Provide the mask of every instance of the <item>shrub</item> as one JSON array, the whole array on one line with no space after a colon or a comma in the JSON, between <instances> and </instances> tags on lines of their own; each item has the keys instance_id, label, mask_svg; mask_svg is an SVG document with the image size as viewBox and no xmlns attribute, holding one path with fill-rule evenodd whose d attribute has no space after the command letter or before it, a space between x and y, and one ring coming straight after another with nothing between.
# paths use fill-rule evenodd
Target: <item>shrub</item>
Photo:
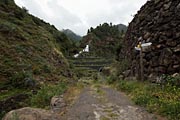
<instances>
[{"instance_id":1,"label":"shrub","mask_svg":"<svg viewBox=\"0 0 180 120\"><path fill-rule=\"evenodd\" d=\"M31 16L33 21L33 22L39 26L43 26L43 22L38 18L34 16Z\"/></svg>"},{"instance_id":2,"label":"shrub","mask_svg":"<svg viewBox=\"0 0 180 120\"><path fill-rule=\"evenodd\" d=\"M45 73L51 73L51 69L50 66L46 65L44 65L43 68L42 68Z\"/></svg>"},{"instance_id":3,"label":"shrub","mask_svg":"<svg viewBox=\"0 0 180 120\"><path fill-rule=\"evenodd\" d=\"M0 118L4 118L3 117L6 113L6 111L1 111L0 116Z\"/></svg>"},{"instance_id":4,"label":"shrub","mask_svg":"<svg viewBox=\"0 0 180 120\"><path fill-rule=\"evenodd\" d=\"M170 85L169 84L165 85L163 89L162 88L160 85L156 85L149 83L143 83L136 81L119 81L118 85L117 87L123 91L127 92L132 98L133 101L137 104L143 106L147 108L149 112L153 112L158 113L162 115L164 115L168 117L172 120L179 120L180 118L180 100L179 102L180 94L180 88L175 87Z\"/></svg>"},{"instance_id":5,"label":"shrub","mask_svg":"<svg viewBox=\"0 0 180 120\"><path fill-rule=\"evenodd\" d=\"M118 89L120 89L129 93L133 92L134 90L135 92L138 86L136 83L136 81L127 82L127 81L122 80L120 81L119 81L118 85Z\"/></svg>"},{"instance_id":6,"label":"shrub","mask_svg":"<svg viewBox=\"0 0 180 120\"><path fill-rule=\"evenodd\" d=\"M26 13L28 13L28 9L26 7L22 7L22 10Z\"/></svg>"},{"instance_id":7,"label":"shrub","mask_svg":"<svg viewBox=\"0 0 180 120\"><path fill-rule=\"evenodd\" d=\"M26 12L20 9L17 9L14 14L16 15L14 16L20 20L23 20L25 18L26 14Z\"/></svg>"},{"instance_id":8,"label":"shrub","mask_svg":"<svg viewBox=\"0 0 180 120\"><path fill-rule=\"evenodd\" d=\"M23 72L18 72L11 76L10 80L10 84L15 88L20 88L31 87L35 87L35 80L33 78L31 73L29 72L21 71Z\"/></svg>"},{"instance_id":9,"label":"shrub","mask_svg":"<svg viewBox=\"0 0 180 120\"><path fill-rule=\"evenodd\" d=\"M0 24L0 32L6 33L9 34L7 33L12 33L16 31L16 26L13 24L8 22L4 22Z\"/></svg>"},{"instance_id":10,"label":"shrub","mask_svg":"<svg viewBox=\"0 0 180 120\"><path fill-rule=\"evenodd\" d=\"M121 75L124 71L128 69L129 65L129 61L127 59L123 59L123 60L118 61L120 62L115 62L113 65L114 68L116 68L116 74L117 76Z\"/></svg>"},{"instance_id":11,"label":"shrub","mask_svg":"<svg viewBox=\"0 0 180 120\"><path fill-rule=\"evenodd\" d=\"M41 87L41 88L36 95L33 95L30 102L31 102L31 104L33 107L44 108L48 107L50 103L51 98L54 96L62 94L66 89L67 88L65 83L60 83L57 85L45 85Z\"/></svg>"},{"instance_id":12,"label":"shrub","mask_svg":"<svg viewBox=\"0 0 180 120\"><path fill-rule=\"evenodd\" d=\"M118 77L116 75L112 75L107 78L107 83L110 84L111 84L118 80Z\"/></svg>"},{"instance_id":13,"label":"shrub","mask_svg":"<svg viewBox=\"0 0 180 120\"><path fill-rule=\"evenodd\" d=\"M147 106L151 100L152 99L151 96L144 94L140 95L138 95L133 99L136 104L144 106Z\"/></svg>"},{"instance_id":14,"label":"shrub","mask_svg":"<svg viewBox=\"0 0 180 120\"><path fill-rule=\"evenodd\" d=\"M168 84L172 86L180 86L180 76L171 77L173 76L163 74L162 76L161 76L163 81L161 82L163 82L167 85Z\"/></svg>"},{"instance_id":15,"label":"shrub","mask_svg":"<svg viewBox=\"0 0 180 120\"><path fill-rule=\"evenodd\" d=\"M180 110L179 112L180 108L180 102L178 101L179 102L167 103L163 103L163 106L161 108L161 113L167 115L169 117L171 118L169 119L178 120L180 119Z\"/></svg>"}]
</instances>

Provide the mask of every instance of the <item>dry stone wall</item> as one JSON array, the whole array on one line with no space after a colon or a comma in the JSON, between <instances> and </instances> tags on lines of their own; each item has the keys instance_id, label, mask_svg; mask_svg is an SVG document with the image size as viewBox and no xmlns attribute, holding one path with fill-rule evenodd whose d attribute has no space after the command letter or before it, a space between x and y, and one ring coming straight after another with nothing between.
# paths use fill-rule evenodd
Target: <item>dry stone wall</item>
<instances>
[{"instance_id":1,"label":"dry stone wall","mask_svg":"<svg viewBox=\"0 0 180 120\"><path fill-rule=\"evenodd\" d=\"M179 73L180 71L180 1L178 0L150 0L143 6L142 7L135 16L131 23L129 25L124 41L125 46L123 50L122 51L125 56L123 57L130 59L131 63L131 74L134 75L138 74L140 72L139 65L139 53L133 48L138 44L138 40L141 36L144 42L152 42L152 46L147 50L143 52L143 56L144 70L146 76L152 75L152 74L156 75L167 74Z\"/></svg>"}]
</instances>

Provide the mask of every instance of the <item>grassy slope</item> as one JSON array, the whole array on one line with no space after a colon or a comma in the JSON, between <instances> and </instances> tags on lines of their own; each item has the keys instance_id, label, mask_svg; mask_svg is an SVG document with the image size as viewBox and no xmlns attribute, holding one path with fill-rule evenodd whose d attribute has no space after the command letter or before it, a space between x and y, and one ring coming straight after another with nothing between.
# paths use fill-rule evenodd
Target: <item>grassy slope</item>
<instances>
[{"instance_id":1,"label":"grassy slope","mask_svg":"<svg viewBox=\"0 0 180 120\"><path fill-rule=\"evenodd\" d=\"M69 72L67 63L60 50L60 45L56 41L55 37L49 32L46 26L38 26L33 20L32 16L28 15L26 12L19 8L14 4L7 5L3 3L0 3L0 15L1 13L0 20L0 56L0 81L7 81L11 79L15 74L22 72L27 72L31 73L36 80L41 80L41 79L45 81L50 80L59 80L59 77L63 75L66 76Z\"/></svg>"},{"instance_id":2,"label":"grassy slope","mask_svg":"<svg viewBox=\"0 0 180 120\"><path fill-rule=\"evenodd\" d=\"M31 97L28 101L31 103L18 103L21 107L28 105L39 107L38 100L45 100L45 103L42 103L40 107L45 107L49 102L51 97L56 94L61 94L64 88L58 87L59 84L69 81L72 77L72 73L70 69L69 70L69 65L65 58L63 54L66 54L71 46L70 42L67 37L53 26L36 17L29 15L26 9L22 9L15 5L14 0L1 0L0 3L0 94L0 101L4 101L8 98L15 95L20 94L30 94ZM33 83L34 82L39 84L35 88L32 86L28 87L26 83L28 79ZM0 106L0 118L7 112L12 108L3 109L3 112ZM31 90L38 88L40 83L41 89L37 91L37 95L31 95ZM47 93L51 91L51 94ZM56 92L60 91L60 93Z\"/></svg>"}]
</instances>

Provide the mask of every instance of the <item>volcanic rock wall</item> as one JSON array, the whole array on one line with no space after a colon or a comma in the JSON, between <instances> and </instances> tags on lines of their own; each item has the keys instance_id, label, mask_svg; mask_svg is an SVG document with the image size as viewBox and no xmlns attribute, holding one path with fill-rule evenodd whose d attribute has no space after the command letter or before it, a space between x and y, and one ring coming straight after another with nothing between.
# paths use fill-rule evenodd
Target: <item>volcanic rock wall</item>
<instances>
[{"instance_id":1,"label":"volcanic rock wall","mask_svg":"<svg viewBox=\"0 0 180 120\"><path fill-rule=\"evenodd\" d=\"M131 63L131 71L132 75L134 75L140 71L139 66L139 53L133 48L138 44L138 40L141 36L144 42L152 42L152 46L147 50L143 52L144 71L146 75L147 76L151 74L160 76L162 74L172 74L178 72L179 74L180 70L180 1L178 0L150 0L143 6L142 7L135 16L131 23L129 25L124 41L125 46L123 50L122 51L126 58L130 59Z\"/></svg>"}]
</instances>

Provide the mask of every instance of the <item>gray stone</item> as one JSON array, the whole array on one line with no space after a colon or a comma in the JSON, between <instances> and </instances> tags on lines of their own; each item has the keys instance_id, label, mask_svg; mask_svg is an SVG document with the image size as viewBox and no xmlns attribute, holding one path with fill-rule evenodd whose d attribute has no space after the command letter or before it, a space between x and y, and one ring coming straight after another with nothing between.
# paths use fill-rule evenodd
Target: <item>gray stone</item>
<instances>
[{"instance_id":1,"label":"gray stone","mask_svg":"<svg viewBox=\"0 0 180 120\"><path fill-rule=\"evenodd\" d=\"M136 81L138 79L135 77L127 77L123 80L129 80Z\"/></svg>"},{"instance_id":2,"label":"gray stone","mask_svg":"<svg viewBox=\"0 0 180 120\"><path fill-rule=\"evenodd\" d=\"M149 32L145 32L147 33L144 35L144 38L145 40L149 38L151 34Z\"/></svg>"},{"instance_id":3,"label":"gray stone","mask_svg":"<svg viewBox=\"0 0 180 120\"><path fill-rule=\"evenodd\" d=\"M179 3L176 8L179 10L180 10L180 3Z\"/></svg>"},{"instance_id":4,"label":"gray stone","mask_svg":"<svg viewBox=\"0 0 180 120\"><path fill-rule=\"evenodd\" d=\"M172 50L175 52L180 52L180 45L179 45Z\"/></svg>"},{"instance_id":5,"label":"gray stone","mask_svg":"<svg viewBox=\"0 0 180 120\"><path fill-rule=\"evenodd\" d=\"M24 108L23 108L11 111L5 115L5 117L1 120L58 120L61 118L56 114L55 114L50 111L41 109L26 107Z\"/></svg>"},{"instance_id":6,"label":"gray stone","mask_svg":"<svg viewBox=\"0 0 180 120\"><path fill-rule=\"evenodd\" d=\"M180 67L179 63L178 65L173 65L174 70L175 69L180 68Z\"/></svg>"},{"instance_id":7,"label":"gray stone","mask_svg":"<svg viewBox=\"0 0 180 120\"><path fill-rule=\"evenodd\" d=\"M51 98L51 104L50 102L51 109L55 112L59 112L63 109L62 108L66 107L66 104L64 100L62 95L60 96L55 96Z\"/></svg>"},{"instance_id":8,"label":"gray stone","mask_svg":"<svg viewBox=\"0 0 180 120\"><path fill-rule=\"evenodd\" d=\"M167 40L166 45L173 47L177 45L177 43L174 39L173 41L171 40Z\"/></svg>"},{"instance_id":9,"label":"gray stone","mask_svg":"<svg viewBox=\"0 0 180 120\"><path fill-rule=\"evenodd\" d=\"M152 42L152 46L151 46L150 50L144 52L145 54L146 55L142 58L146 60L145 61L144 66L147 67L144 72L148 75L152 72L160 72L157 74L172 74L176 72L179 72L180 59L179 55L180 51L180 24L179 26L180 16L179 12L180 10L180 3L178 3L178 0L151 0L146 3L140 10L129 25L128 31L127 31L124 40L123 38L124 47L122 48L123 54L126 58L129 58L131 64L131 68L138 68L139 65L140 64L133 64L135 63L139 63L139 56L132 52L134 47L138 42L138 38L142 36L146 43L147 42ZM130 71L134 73L134 69L130 69L133 71ZM139 70L137 69L136 70L139 72ZM135 60L136 62L133 61Z\"/></svg>"},{"instance_id":10,"label":"gray stone","mask_svg":"<svg viewBox=\"0 0 180 120\"><path fill-rule=\"evenodd\" d=\"M127 70L123 72L123 74L126 78L127 77L130 75L131 70Z\"/></svg>"},{"instance_id":11,"label":"gray stone","mask_svg":"<svg viewBox=\"0 0 180 120\"><path fill-rule=\"evenodd\" d=\"M119 78L121 81L122 79L123 81L124 77L123 75L119 75L118 79Z\"/></svg>"},{"instance_id":12,"label":"gray stone","mask_svg":"<svg viewBox=\"0 0 180 120\"><path fill-rule=\"evenodd\" d=\"M155 4L159 3L161 1L159 0L154 0Z\"/></svg>"},{"instance_id":13,"label":"gray stone","mask_svg":"<svg viewBox=\"0 0 180 120\"><path fill-rule=\"evenodd\" d=\"M172 2L168 2L170 3L164 5L164 9L166 10L170 8Z\"/></svg>"},{"instance_id":14,"label":"gray stone","mask_svg":"<svg viewBox=\"0 0 180 120\"><path fill-rule=\"evenodd\" d=\"M175 73L171 76L174 77L180 77L180 73Z\"/></svg>"}]
</instances>

